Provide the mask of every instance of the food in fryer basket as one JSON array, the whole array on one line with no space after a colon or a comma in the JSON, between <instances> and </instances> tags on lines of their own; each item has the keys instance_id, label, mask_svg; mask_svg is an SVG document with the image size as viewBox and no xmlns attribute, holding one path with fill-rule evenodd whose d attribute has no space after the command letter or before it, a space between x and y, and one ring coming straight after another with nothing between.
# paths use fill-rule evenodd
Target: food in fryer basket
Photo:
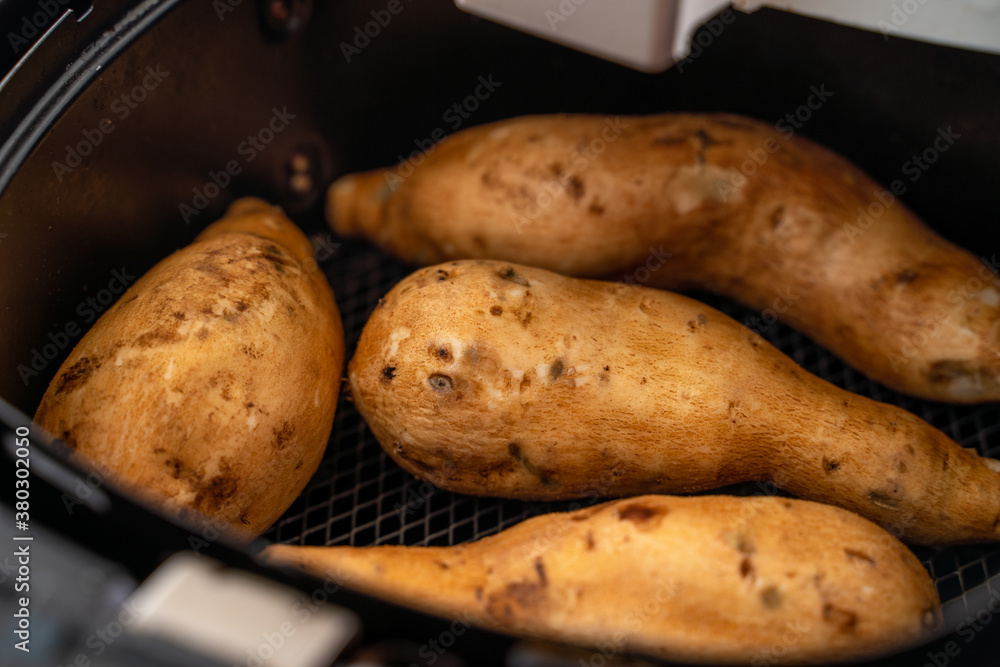
<instances>
[{"instance_id":1,"label":"food in fryer basket","mask_svg":"<svg viewBox=\"0 0 1000 667\"><path fill-rule=\"evenodd\" d=\"M1000 540L1000 461L978 457L908 411L845 391L805 371L756 334L705 304L670 292L622 284L569 278L541 269L488 260L464 260L420 269L396 285L375 309L363 331L348 373L353 401L386 451L406 470L445 489L470 494L530 499L626 496L652 492L689 493L745 481L765 481L805 498L841 505L894 530L912 543L940 544Z\"/></svg>"},{"instance_id":2,"label":"food in fryer basket","mask_svg":"<svg viewBox=\"0 0 1000 667\"><path fill-rule=\"evenodd\" d=\"M319 464L331 429L345 353L341 320L330 287L315 261L309 241L280 210L254 198L235 202L224 217L204 230L190 246L177 251L150 269L94 324L55 374L34 420L71 447L76 458L99 467L128 492L182 518L195 518L192 509L226 528L235 538L260 534L293 502Z\"/></svg>"},{"instance_id":3,"label":"food in fryer basket","mask_svg":"<svg viewBox=\"0 0 1000 667\"><path fill-rule=\"evenodd\" d=\"M982 261L932 232L890 192L837 155L800 137L784 136L764 123L732 115L665 114L646 117L560 115L517 118L458 132L421 158L391 168L342 177L328 191L328 216L334 230L343 236L364 236L406 262L423 265L464 258L503 259L581 277L611 277L674 290L703 289L725 295L798 328L868 376L895 389L927 399L964 403L1000 400L1000 284L996 259Z\"/></svg>"},{"instance_id":4,"label":"food in fryer basket","mask_svg":"<svg viewBox=\"0 0 1000 667\"><path fill-rule=\"evenodd\" d=\"M271 545L263 555L272 564L291 565L367 593L442 616L464 620L493 630L598 647L612 645L616 653L639 652L673 660L737 664L813 663L872 656L916 644L941 622L936 588L915 556L887 532L850 512L816 503L772 497L689 497L647 496L610 502L572 512L541 515L477 542L447 547L309 547Z\"/></svg>"}]
</instances>

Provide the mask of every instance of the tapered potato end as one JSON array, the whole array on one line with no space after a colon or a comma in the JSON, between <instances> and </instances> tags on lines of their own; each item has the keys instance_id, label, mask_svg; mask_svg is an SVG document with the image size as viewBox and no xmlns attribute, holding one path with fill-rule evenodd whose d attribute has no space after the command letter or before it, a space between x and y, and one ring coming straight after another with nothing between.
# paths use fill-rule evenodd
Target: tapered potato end
<instances>
[{"instance_id":1,"label":"tapered potato end","mask_svg":"<svg viewBox=\"0 0 1000 667\"><path fill-rule=\"evenodd\" d=\"M373 171L347 175L336 180L328 189L326 212L328 223L336 234L347 238L366 237L376 241L380 234L384 205L393 192L391 183L395 177L391 170L375 170Z\"/></svg>"}]
</instances>

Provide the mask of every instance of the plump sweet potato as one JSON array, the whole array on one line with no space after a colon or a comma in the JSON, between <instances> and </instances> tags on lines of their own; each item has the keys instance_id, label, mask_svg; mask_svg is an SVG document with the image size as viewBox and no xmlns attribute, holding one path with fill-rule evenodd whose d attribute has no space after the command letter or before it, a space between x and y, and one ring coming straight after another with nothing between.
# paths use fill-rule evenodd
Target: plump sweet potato
<instances>
[{"instance_id":1,"label":"plump sweet potato","mask_svg":"<svg viewBox=\"0 0 1000 667\"><path fill-rule=\"evenodd\" d=\"M872 656L910 646L939 623L937 591L917 559L887 532L848 511L815 503L768 497L737 498L724 496L689 497L646 496L616 501L572 512L538 516L478 542L449 547L323 547L269 546L263 556L272 563L292 565L378 597L504 632L627 652L638 652L672 660L735 664L817 663Z\"/></svg>"},{"instance_id":2,"label":"plump sweet potato","mask_svg":"<svg viewBox=\"0 0 1000 667\"><path fill-rule=\"evenodd\" d=\"M343 328L330 287L315 263L309 241L279 210L254 199L236 201L225 217L207 228L193 244L170 255L145 274L94 324L58 370L37 411L35 421L73 448L74 456L108 471L112 481L139 498L185 518L197 511L226 526L234 537L260 534L290 505L318 466L331 429L344 357Z\"/></svg>"},{"instance_id":3,"label":"plump sweet potato","mask_svg":"<svg viewBox=\"0 0 1000 667\"><path fill-rule=\"evenodd\" d=\"M768 480L798 496L844 506L922 544L1000 540L1000 462L978 457L909 412L844 391L812 375L747 328L701 303L663 290L569 278L540 269L486 260L466 260L420 269L392 289L369 318L348 370L353 401L386 451L406 470L443 488L469 494L538 499L695 492L750 480Z\"/></svg>"},{"instance_id":4,"label":"plump sweet potato","mask_svg":"<svg viewBox=\"0 0 1000 667\"><path fill-rule=\"evenodd\" d=\"M366 237L407 262L423 265L463 258L502 259L580 277L633 277L637 282L673 290L700 289L716 292L783 319L870 377L900 391L928 399L964 403L1000 400L1000 284L994 262L983 262L929 230L887 190L836 155L800 137L785 138L766 124L736 116L668 114L648 117L549 116L520 118L461 131L434 148L420 163L342 177L329 190L328 217L338 235Z\"/></svg>"}]
</instances>

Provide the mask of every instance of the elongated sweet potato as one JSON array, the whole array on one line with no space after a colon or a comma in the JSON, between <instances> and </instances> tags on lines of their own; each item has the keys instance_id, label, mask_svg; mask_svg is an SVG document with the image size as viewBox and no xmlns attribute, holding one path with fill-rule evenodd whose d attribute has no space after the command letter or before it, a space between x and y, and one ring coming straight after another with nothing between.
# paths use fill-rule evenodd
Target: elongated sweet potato
<instances>
[{"instance_id":1,"label":"elongated sweet potato","mask_svg":"<svg viewBox=\"0 0 1000 667\"><path fill-rule=\"evenodd\" d=\"M898 390L929 399L965 403L1000 400L1000 284L994 262L983 262L932 232L886 190L840 157L798 136L787 138L763 123L736 116L675 114L644 117L553 116L520 118L461 131L434 148L420 163L342 177L329 190L328 217L337 234L366 237L407 262L423 265L461 258L502 259L581 277L633 277L642 283L674 290L703 289L726 295L758 310L771 311L872 378Z\"/></svg>"},{"instance_id":2,"label":"elongated sweet potato","mask_svg":"<svg viewBox=\"0 0 1000 667\"><path fill-rule=\"evenodd\" d=\"M320 547L270 546L263 554L271 563L292 565L378 597L500 631L596 647L613 646L616 653L639 652L672 660L735 664L819 663L867 657L906 647L922 639L939 621L937 592L918 559L888 533L850 512L816 503L766 497L737 498L724 496L690 497L647 496L611 502L573 512L538 516L478 542L449 547Z\"/></svg>"},{"instance_id":3,"label":"elongated sweet potato","mask_svg":"<svg viewBox=\"0 0 1000 667\"><path fill-rule=\"evenodd\" d=\"M342 326L331 289L316 265L308 239L279 210L254 199L236 201L225 217L207 228L191 245L172 254L148 271L95 323L58 370L37 411L35 421L73 448L74 456L108 471L109 479L141 499L182 517L201 511L238 538L261 533L293 502L319 464L331 429L344 357Z\"/></svg>"},{"instance_id":4,"label":"elongated sweet potato","mask_svg":"<svg viewBox=\"0 0 1000 667\"><path fill-rule=\"evenodd\" d=\"M800 497L841 505L892 529L911 542L934 544L1000 540L1000 462L979 457L907 411L844 391L814 376L737 322L697 301L662 290L569 278L544 270L488 260L466 260L420 269L394 287L377 307L365 327L348 371L353 401L386 451L406 470L441 487L470 494L536 499L696 492L743 481L768 480Z\"/></svg>"}]
</instances>

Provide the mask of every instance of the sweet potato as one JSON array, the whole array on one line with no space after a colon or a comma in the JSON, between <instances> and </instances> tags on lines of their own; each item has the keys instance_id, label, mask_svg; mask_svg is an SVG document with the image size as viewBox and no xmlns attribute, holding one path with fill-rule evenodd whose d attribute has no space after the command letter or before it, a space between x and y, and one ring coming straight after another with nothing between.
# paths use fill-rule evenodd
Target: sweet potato
<instances>
[{"instance_id":1,"label":"sweet potato","mask_svg":"<svg viewBox=\"0 0 1000 667\"><path fill-rule=\"evenodd\" d=\"M540 269L487 260L466 260L420 269L396 285L380 303L365 326L348 371L354 403L386 451L406 470L443 488L469 494L535 499L695 492L753 480L768 481L803 498L840 505L899 532L909 542L935 544L1000 540L1000 462L977 456L909 412L847 392L808 373L760 337L727 316L692 299L661 290L566 277Z\"/></svg>"},{"instance_id":2,"label":"sweet potato","mask_svg":"<svg viewBox=\"0 0 1000 667\"><path fill-rule=\"evenodd\" d=\"M314 259L309 241L282 213L259 200L236 201L225 217L207 228L191 245L174 253L145 273L87 332L56 373L36 412L35 421L72 448L73 457L107 471L111 481L139 498L183 518L201 512L236 538L260 534L290 505L318 466L331 429L344 357L342 325L331 290Z\"/></svg>"},{"instance_id":3,"label":"sweet potato","mask_svg":"<svg viewBox=\"0 0 1000 667\"><path fill-rule=\"evenodd\" d=\"M328 195L328 218L338 235L366 237L403 260L421 266L464 257L502 259L580 277L629 277L637 282L673 290L699 289L723 294L796 327L866 375L897 390L928 399L964 403L1000 400L1000 286L995 263L981 261L932 232L888 191L840 157L798 136L786 138L764 123L729 115L667 114L649 117L545 116L519 118L460 131L419 159L390 169L345 176L333 184Z\"/></svg>"},{"instance_id":4,"label":"sweet potato","mask_svg":"<svg viewBox=\"0 0 1000 667\"><path fill-rule=\"evenodd\" d=\"M291 565L381 598L503 632L596 647L613 646L615 653L636 652L673 660L735 664L814 663L868 657L906 647L925 637L940 621L936 589L918 560L890 534L848 511L815 503L769 497L693 497L643 496L579 510L538 516L478 542L449 547L323 547L269 546L263 555L270 563Z\"/></svg>"}]
</instances>

